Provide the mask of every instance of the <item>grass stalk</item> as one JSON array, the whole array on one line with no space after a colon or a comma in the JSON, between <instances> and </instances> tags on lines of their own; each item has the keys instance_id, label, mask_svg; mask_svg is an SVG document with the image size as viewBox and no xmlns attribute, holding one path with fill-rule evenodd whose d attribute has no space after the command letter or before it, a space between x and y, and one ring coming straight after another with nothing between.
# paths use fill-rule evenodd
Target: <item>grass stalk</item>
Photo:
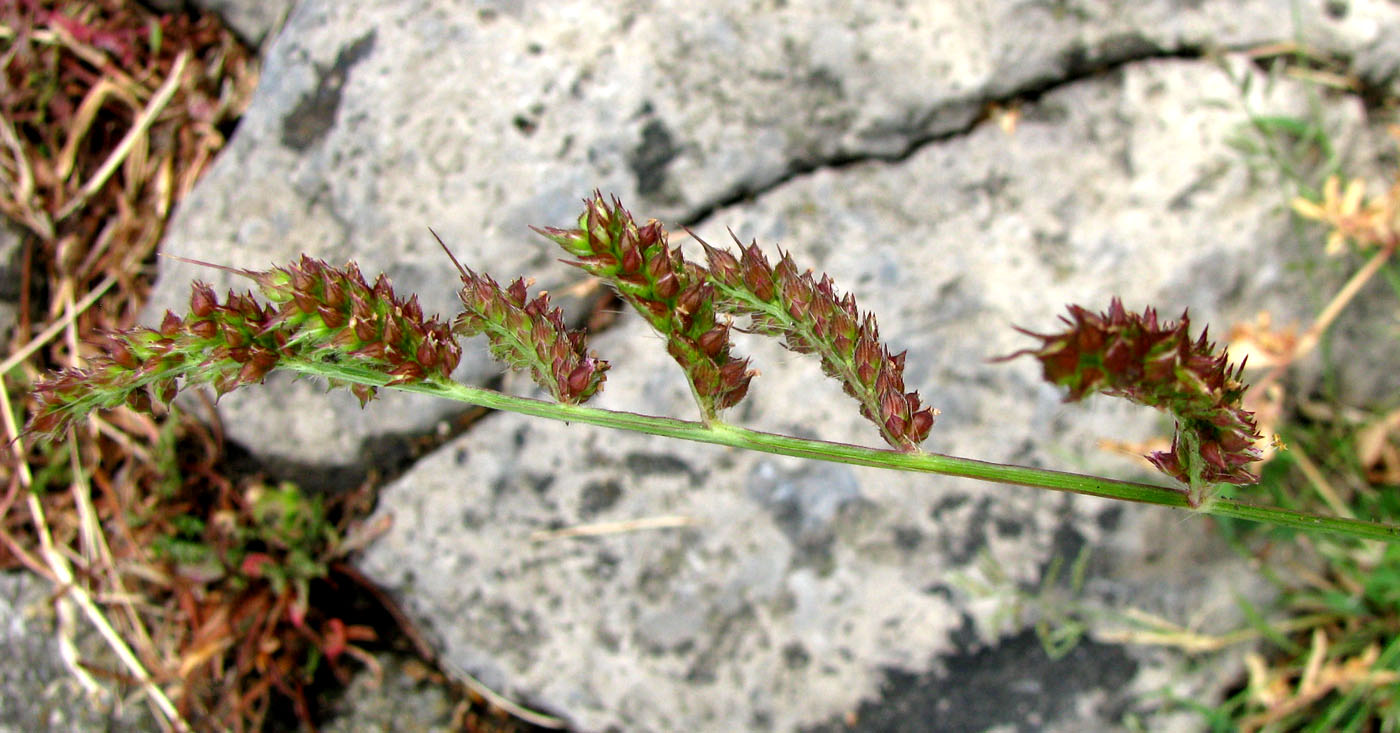
<instances>
[{"instance_id":1,"label":"grass stalk","mask_svg":"<svg viewBox=\"0 0 1400 733\"><path fill-rule=\"evenodd\" d=\"M395 389L449 399L486 408L573 423L580 423L702 443L714 444L772 454L885 469L968 478L1183 509L1191 509L1185 489L1022 466L995 463L934 453L912 453L768 433L716 422L710 424L578 405L558 404L461 384L447 379L437 378L391 386ZM1277 507L1263 506L1217 497L1193 512L1214 516L1234 518L1361 539L1400 542L1400 527L1355 519L1323 516ZM301 373L375 387L388 387L391 378L367 368L289 358L277 366Z\"/></svg>"}]
</instances>

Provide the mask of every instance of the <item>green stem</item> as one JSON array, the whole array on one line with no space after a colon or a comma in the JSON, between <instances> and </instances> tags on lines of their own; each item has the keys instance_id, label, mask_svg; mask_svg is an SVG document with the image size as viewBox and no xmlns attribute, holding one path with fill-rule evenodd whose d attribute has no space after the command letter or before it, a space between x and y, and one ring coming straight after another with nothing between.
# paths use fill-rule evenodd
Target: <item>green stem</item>
<instances>
[{"instance_id":1,"label":"green stem","mask_svg":"<svg viewBox=\"0 0 1400 733\"><path fill-rule=\"evenodd\" d=\"M1190 509L1187 491L1181 489L1029 467L994 463L932 453L909 453L760 432L718 422L710 424L524 398L444 380L395 385L394 389L436 396L483 407L568 422L576 422L684 440L727 446L761 452L861 466L962 477L1177 508ZM1317 515L1219 498L1194 511L1204 514L1250 520L1306 530L1332 533L1355 538L1400 542L1400 527L1353 519ZM371 369L352 365L284 360L278 367L308 374L372 386L385 386L389 378Z\"/></svg>"}]
</instances>

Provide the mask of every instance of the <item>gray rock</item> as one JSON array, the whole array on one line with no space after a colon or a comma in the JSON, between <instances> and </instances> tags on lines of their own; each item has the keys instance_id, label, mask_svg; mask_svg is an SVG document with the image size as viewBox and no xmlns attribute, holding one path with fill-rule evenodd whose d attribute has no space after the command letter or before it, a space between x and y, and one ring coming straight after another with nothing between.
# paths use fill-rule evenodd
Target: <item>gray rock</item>
<instances>
[{"instance_id":1,"label":"gray rock","mask_svg":"<svg viewBox=\"0 0 1400 733\"><path fill-rule=\"evenodd\" d=\"M1179 654L1089 640L1057 662L1044 657L1027 625L1069 602L1082 614L1109 619L1132 606L1216 633L1242 623L1232 598L1267 599L1267 585L1217 540L1205 522L1179 513L1033 490L798 461L499 414L428 457L383 491L378 511L395 526L364 553L360 567L400 598L448 662L529 705L562 715L583 730L839 730L854 716L856 730L1105 729L1136 715L1151 729L1192 730L1200 722L1143 694L1168 685L1193 701L1216 699L1240 666L1226 659L1197 675ZM1280 195L1230 142L1246 128L1240 101L1262 114L1306 115L1309 93L1297 82L1254 80L1242 94L1238 80L1254 73L1240 58L1217 63L1181 60L1140 61L1050 91L1026 107L1013 135L990 123L922 147L902 160L826 168L788 181L752 201L714 212L700 233L718 239L723 224L833 276L881 318L885 337L908 354L908 381L942 412L928 450L1113 475L1141 474L1141 463L1093 449L1096 439L1143 440L1169 429L1156 414L1108 401L1065 407L1029 361L990 365L989 358L1028 345L1009 325L1050 330L1062 302L1102 306L1121 293L1131 306L1189 307L1203 321L1226 324L1265 306L1283 318L1303 315L1297 261ZM741 344L763 372L732 420L759 429L870 444L879 438L817 366L751 338ZM615 365L600 406L693 417L682 378L638 320L627 317L593 343ZM531 541L536 530L660 515L689 516L693 526L574 540ZM1054 557L1070 563L1086 545L1093 552L1088 584L1078 591L1038 590ZM1326 107L1337 141L1357 138L1363 117L1359 103L1338 97ZM978 578L1001 579L975 594Z\"/></svg>"},{"instance_id":2,"label":"gray rock","mask_svg":"<svg viewBox=\"0 0 1400 733\"><path fill-rule=\"evenodd\" d=\"M220 15L231 28L248 44L255 47L260 46L278 31L293 6L293 0L192 0L193 4Z\"/></svg>"},{"instance_id":3,"label":"gray rock","mask_svg":"<svg viewBox=\"0 0 1400 733\"><path fill-rule=\"evenodd\" d=\"M278 31L294 4L294 0L148 0L149 4L159 10L166 12L179 11L191 6L218 14L242 41L253 47L261 46Z\"/></svg>"},{"instance_id":4,"label":"gray rock","mask_svg":"<svg viewBox=\"0 0 1400 733\"><path fill-rule=\"evenodd\" d=\"M0 353L8 353L8 346L12 338L17 321L22 281L21 261L24 238L29 234L5 219L0 218Z\"/></svg>"},{"instance_id":5,"label":"gray rock","mask_svg":"<svg viewBox=\"0 0 1400 733\"><path fill-rule=\"evenodd\" d=\"M165 251L241 267L263 268L305 252L337 262L354 258L369 270L387 269L400 287L422 293L429 312L453 313L454 273L425 230L434 226L467 262L508 278L527 271L551 288L579 281L525 229L528 224L567 222L580 198L595 187L618 194L636 208L671 221L695 221L705 213L806 171L868 158L898 159L923 142L966 129L990 101L1035 91L1129 61L1294 37L1281 23L1294 5L1284 0L1114 3L952 2L916 7L864 6L856 13L814 1L754 8L747 3L600 3L590 0L483 3L470 12L446 0L359 3L309 0L296 4L282 33L268 46L260 87L230 146L174 217ZM229 436L269 462L362 473L367 463L402 451L402 435L432 430L453 408L399 395L361 412L354 398L274 379L271 388L231 394L218 407ZM1325 50L1374 43L1396 27L1396 8L1373 4L1338 19L1308 4L1299 11L1304 37ZM191 278L232 284L223 274L164 259L146 316L156 321L165 308L184 309ZM477 383L496 373L480 356L465 361L458 376Z\"/></svg>"},{"instance_id":6,"label":"gray rock","mask_svg":"<svg viewBox=\"0 0 1400 733\"><path fill-rule=\"evenodd\" d=\"M90 699L70 674L62 660L54 630L55 623L51 596L53 591L48 582L27 573L0 573L0 646L6 662L0 666L0 731L136 731L153 730L158 727L144 703ZM77 635L77 647L84 661L96 668L118 671L97 634L80 625Z\"/></svg>"},{"instance_id":7,"label":"gray rock","mask_svg":"<svg viewBox=\"0 0 1400 733\"><path fill-rule=\"evenodd\" d=\"M1378 17L1366 3L1349 2L1345 0L1331 0L1321 4L1323 12L1335 22L1321 27L1324 33L1336 33L1331 42L1326 45L1343 57L1349 57L1353 72L1374 91L1393 95L1400 90L1400 39L1394 31L1393 17L1388 23L1384 15Z\"/></svg>"},{"instance_id":8,"label":"gray rock","mask_svg":"<svg viewBox=\"0 0 1400 733\"><path fill-rule=\"evenodd\" d=\"M445 0L356 3L303 0L268 47L261 85L229 148L176 214L165 251L255 269L306 254L386 271L434 312L454 312L455 274L424 229L433 225L465 261L503 279L529 272L552 290L580 281L526 225L568 225L588 190L618 193L638 215L697 225L716 240L725 224L831 274L879 316L895 349L909 349L909 383L943 411L930 450L1130 476L1141 464L1090 448L1099 436L1142 440L1168 429L1157 415L1111 403L1066 407L1028 363L985 363L1028 343L1007 327L1052 328L1061 303L1189 306L1198 321L1224 324L1267 307L1283 322L1315 311L1293 263L1311 258L1288 229L1277 165L1245 154L1246 112L1307 117L1313 110L1298 82L1265 79L1239 58L1203 54L1295 38L1355 58L1359 71L1383 79L1400 13L1392 4L1302 5L1294 30L1291 1L947 2L928 6L716 3L555 1L480 3L470 13ZM1212 700L1240 668L1228 660L1195 670L1170 651L1123 647L1094 632L1058 662L1039 655L1028 624L1064 610L1109 620L1131 605L1215 632L1237 624L1232 594L1261 599L1268 591L1192 517L1043 492L815 464L496 414L386 488L379 511L396 523L361 559L364 569L393 592L439 647L447 665L588 730L836 729L854 717L856 729L1105 728L1138 714L1155 729L1191 729L1197 722L1139 695L1169 685L1185 698ZM230 394L218 407L229 436L266 461L353 474L401 448L401 436L430 430L458 408L398 394L361 412L350 395L323 395L303 382ZM869 444L876 436L814 365L750 338L742 343L765 373L732 420L763 429ZM624 317L595 347L616 362L602 406L678 415L694 414L679 376L635 317ZM536 529L673 514L697 521L684 528L535 543ZM147 319L184 304L192 277L230 285L224 275L165 260ZM1343 153L1360 138L1362 108L1341 95L1318 106ZM1039 590L1048 567L1088 546L1094 554L1086 588ZM982 119L988 103L1025 98L1022 121L1010 136ZM478 384L498 374L477 347L457 375ZM531 394L528 381L507 377L506 390Z\"/></svg>"},{"instance_id":9,"label":"gray rock","mask_svg":"<svg viewBox=\"0 0 1400 733\"><path fill-rule=\"evenodd\" d=\"M453 730L453 702L444 688L427 679L416 679L408 667L421 664L390 653L381 653L373 655L380 667L380 674L365 672L357 675L341 693L337 704L330 714L327 724L318 728L326 733L395 733L399 731L414 731L424 733L446 733Z\"/></svg>"}]
</instances>

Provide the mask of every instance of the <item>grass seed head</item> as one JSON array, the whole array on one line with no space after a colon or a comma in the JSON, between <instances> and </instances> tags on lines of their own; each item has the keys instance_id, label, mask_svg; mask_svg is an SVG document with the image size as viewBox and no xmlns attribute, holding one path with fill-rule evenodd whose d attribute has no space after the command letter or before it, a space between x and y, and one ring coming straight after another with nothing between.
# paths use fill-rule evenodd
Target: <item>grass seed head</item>
<instances>
[{"instance_id":1,"label":"grass seed head","mask_svg":"<svg viewBox=\"0 0 1400 733\"><path fill-rule=\"evenodd\" d=\"M459 271L463 284L458 294L465 310L453 320L453 332L465 336L486 335L492 355L513 368L526 370L538 385L551 393L556 401L567 404L580 404L595 395L604 385L609 364L587 352L583 333L567 329L561 309L550 307L548 294L543 292L533 298L528 298L528 284L520 277L503 289L492 277L462 266L443 245Z\"/></svg>"},{"instance_id":2,"label":"grass seed head","mask_svg":"<svg viewBox=\"0 0 1400 733\"><path fill-rule=\"evenodd\" d=\"M371 288L353 263L339 269L305 256L291 265L262 272L233 270L254 280L269 303L260 303L253 293L229 293L222 303L208 285L199 281L192 285L189 314L182 318L168 311L159 329L138 328L109 334L99 341L102 353L92 358L86 370L69 369L39 383L35 391L41 406L26 431L56 436L93 410L125 405L141 408L167 407L181 387L191 384L210 384L218 395L261 381L286 357L360 361L391 376L390 385L448 377L460 361L460 350L446 324L424 317L415 299L400 300L382 276ZM352 390L363 404L375 395L373 387L356 387Z\"/></svg>"},{"instance_id":3,"label":"grass seed head","mask_svg":"<svg viewBox=\"0 0 1400 733\"><path fill-rule=\"evenodd\" d=\"M569 262L613 286L622 299L634 307L667 342L667 351L684 370L706 420L744 399L754 373L748 369L748 360L732 356L727 324L719 323L714 303L715 295L704 269L685 260L679 248L669 246L667 232L654 220L640 226L616 198L607 200L598 192L586 201L576 229L541 228L535 229L578 259Z\"/></svg>"},{"instance_id":4,"label":"grass seed head","mask_svg":"<svg viewBox=\"0 0 1400 733\"><path fill-rule=\"evenodd\" d=\"M810 270L800 272L789 254L784 252L774 266L755 244L744 245L736 240L740 255L704 243L711 280L723 293L718 306L731 314L749 316L751 332L782 338L784 346L793 352L818 355L825 373L841 382L844 391L859 402L861 414L876 424L887 443L902 450L913 450L928 437L937 411L922 404L917 392L906 392L903 378L904 354L892 355L880 340L876 321L870 314L861 315L852 294L839 295L832 280L826 274L817 279Z\"/></svg>"},{"instance_id":5,"label":"grass seed head","mask_svg":"<svg viewBox=\"0 0 1400 733\"><path fill-rule=\"evenodd\" d=\"M1042 341L1040 348L1023 350L1003 358L1031 355L1041 362L1045 381L1068 388L1067 401L1078 401L1096 391L1171 412L1176 420L1176 432L1171 449L1147 457L1159 470L1193 486L1192 472L1198 472L1198 480L1210 483L1251 484L1258 480L1247 467L1261 456L1254 443L1261 438L1252 414L1241 407L1247 386L1240 379L1244 365L1232 366L1225 352L1217 354L1205 331L1195 341L1189 337L1189 319L1185 312L1177 323L1161 322L1151 307L1141 314L1127 312L1119 299L1113 299L1107 312L1096 314L1074 304L1069 307L1069 317L1061 317L1068 329L1045 335L1017 329Z\"/></svg>"}]
</instances>

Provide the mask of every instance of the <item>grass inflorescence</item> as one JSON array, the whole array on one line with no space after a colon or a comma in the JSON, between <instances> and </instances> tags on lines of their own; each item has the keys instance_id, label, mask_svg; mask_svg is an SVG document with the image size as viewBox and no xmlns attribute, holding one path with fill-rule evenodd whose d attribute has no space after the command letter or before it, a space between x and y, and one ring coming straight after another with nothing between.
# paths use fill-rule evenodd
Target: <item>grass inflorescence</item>
<instances>
[{"instance_id":1,"label":"grass inflorescence","mask_svg":"<svg viewBox=\"0 0 1400 733\"><path fill-rule=\"evenodd\" d=\"M222 302L206 284L194 283L189 312L184 318L168 311L158 329L136 328L108 334L102 345L105 352L84 369L70 368L36 386L35 394L41 406L29 424L30 431L58 435L94 409L125 404L140 411L169 406L182 387L209 383L218 395L261 381L285 359L326 360L357 364L386 374L389 386L422 380L432 374L446 379L461 360L461 352L447 325L424 316L415 296L400 300L383 274L370 286L353 263L340 269L304 256L297 263L264 271L236 271L254 280L267 302L260 302L251 292L229 293ZM363 404L375 396L377 386L348 384Z\"/></svg>"},{"instance_id":2,"label":"grass inflorescence","mask_svg":"<svg viewBox=\"0 0 1400 733\"><path fill-rule=\"evenodd\" d=\"M1259 479L1247 467L1262 456L1255 445L1262 439L1253 416L1241 406L1247 386L1240 380L1245 364L1231 365L1225 352L1216 350L1204 331L1194 341L1189 334L1190 321L1185 312L1177 322L1160 322L1152 307L1141 314L1127 312L1119 299L1114 299L1106 312L1097 314L1078 306L1070 306L1065 331L1051 334L1025 333L1042 341L1042 347L1020 351L1008 358L1024 354L1041 361L1045 381L1068 388L1067 401L1077 401L1097 392L1171 412L1177 423L1171 449L1147 456L1155 467L1190 487L1193 505L1200 505L1216 483L1253 484Z\"/></svg>"},{"instance_id":3,"label":"grass inflorescence","mask_svg":"<svg viewBox=\"0 0 1400 733\"><path fill-rule=\"evenodd\" d=\"M1362 254L1367 260L1311 325L1279 352L1247 393L1238 367L1186 328L1111 304L1104 314L1072 305L1065 333L1041 335L1032 353L1071 399L1102 391L1176 413L1178 438L1155 462L1186 489L969 461L920 451L936 413L903 385L903 358L878 341L878 328L827 276L802 271L786 253L772 266L756 245L707 249L706 263L686 261L658 222L637 223L616 199L590 198L574 229L545 229L584 269L608 282L661 333L697 397L702 423L582 407L604 386L607 366L524 279L503 287L487 275L462 267L462 314L441 322L357 271L307 259L254 273L255 292L218 295L196 285L188 312L143 329L131 322L151 277L150 257L170 212L217 152L255 82L255 63L209 15L155 14L117 0L5 3L0 24L10 30L6 93L0 96L0 210L29 232L19 322L6 377L6 399L29 399L29 436L8 435L19 458L8 479L0 557L6 569L23 565L53 580L52 604L78 604L124 655L110 669L85 658L70 670L90 692L107 680L131 680L174 729L258 729L279 704L312 721L309 682L328 671L343 680L348 657L375 668L359 647L375 634L326 601L327 579L354 583L337 561L347 549L347 517L292 485L228 479L222 474L218 430L181 414L152 418L180 389L205 384L218 394L253 384L277 369L324 376L367 401L386 386L532 414L822 460L980 478L1141 501L1275 523L1266 539L1292 541L1320 571L1279 575L1287 621L1250 630L1270 642L1249 660L1250 679L1214 717L1218 730L1387 729L1400 719L1400 549L1354 538L1393 539L1400 516L1400 414L1392 404L1358 418L1353 409L1309 406L1299 425L1276 426L1290 448L1262 467L1263 487L1252 488L1252 409L1263 415L1288 366L1326 342L1328 328L1367 282L1379 275L1400 292L1393 256L1400 226L1400 181L1370 197L1365 183L1333 176L1292 203L1300 217L1326 224L1328 255ZM723 412L746 396L756 376L728 338L734 328L779 338L792 350L816 355L894 452L759 433L724 423ZM459 337L482 334L505 363L528 371L553 404L450 383ZM1254 117L1255 130L1296 144L1297 150L1269 147L1275 159L1322 144L1329 173L1337 157L1314 121ZM1244 505L1230 497L1249 491L1275 506ZM1301 185L1303 167L1284 162L1290 180ZM1280 529L1331 529L1334 536Z\"/></svg>"},{"instance_id":4,"label":"grass inflorescence","mask_svg":"<svg viewBox=\"0 0 1400 733\"><path fill-rule=\"evenodd\" d=\"M459 270L463 284L459 297L464 309L453 321L453 332L465 337L486 335L492 355L511 367L528 371L536 383L548 391L557 402L575 404L587 401L602 388L609 367L608 363L587 352L584 333L567 328L560 309L550 307L547 292L530 299L525 278L518 278L503 288L491 277L461 265L442 242L437 239Z\"/></svg>"},{"instance_id":5,"label":"grass inflorescence","mask_svg":"<svg viewBox=\"0 0 1400 733\"><path fill-rule=\"evenodd\" d=\"M667 231L655 220L639 225L615 197L610 202L599 193L587 201L575 229L543 228L536 230L557 243L577 260L570 263L610 284L623 301L634 307L666 341L668 352L684 371L704 420L715 420L719 412L742 401L754 376L746 360L733 356L728 324L718 321L715 288L706 272L694 263L686 261L680 249L669 244Z\"/></svg>"},{"instance_id":6,"label":"grass inflorescence","mask_svg":"<svg viewBox=\"0 0 1400 733\"><path fill-rule=\"evenodd\" d=\"M280 367L350 385L364 400L380 387L394 387L543 416L812 458L970 477L1180 507L1211 513L1387 539L1400 539L1398 528L1227 501L1208 501L1222 483L1247 483L1257 429L1240 404L1245 388L1235 367L1204 338L1189 339L1187 322L1159 324L1154 313L1128 314L1116 300L1102 316L1074 306L1068 333L1040 336L1042 348L1026 351L1041 359L1049 381L1069 387L1072 399L1096 390L1169 410L1178 418L1178 439L1170 452L1153 456L1155 465L1187 487L1164 487L923 453L917 447L933 423L933 413L903 383L904 354L894 355L880 342L873 316L860 314L851 295L838 296L829 276L800 272L787 254L773 267L753 244L737 255L706 245L709 267L686 261L657 221L638 226L617 200L597 194L585 202L578 229L538 229L579 259L575 263L606 281L666 339L667 350L685 373L701 413L702 423L585 408L576 404L602 387L603 367L542 295L530 300L523 279L503 289L494 280L461 266L464 312L455 321L459 334L486 333L493 353L512 367L529 370L557 401L553 406L454 383L449 376L460 354L446 326L423 313L414 299L399 300L382 276L370 287L353 264L338 269L305 257L293 265L261 272L237 271L255 280L270 305L260 305L248 293L219 304L207 287L196 284L189 317L166 316L166 332L137 329L108 338L99 371L62 373L36 387L43 407L29 425L31 432L50 434L100 405L167 400L175 392L174 376L228 390L258 379ZM888 451L757 433L723 423L718 412L742 399L755 375L730 351L730 317L747 316L751 332L781 339L793 351L816 354L896 450Z\"/></svg>"},{"instance_id":7,"label":"grass inflorescence","mask_svg":"<svg viewBox=\"0 0 1400 733\"><path fill-rule=\"evenodd\" d=\"M927 438L938 410L922 406L917 392L906 392L903 376L905 354L893 355L881 341L874 315L860 312L851 293L839 296L832 279L824 273L818 280L810 270L800 272L789 254L784 252L774 267L755 243L740 247L739 256L702 242L708 258L710 280L722 295L721 308L729 313L748 317L751 332L781 338L784 346L797 353L818 355L824 372L840 382L845 392L858 401L860 413L879 428L882 436L892 447L912 451Z\"/></svg>"}]
</instances>

